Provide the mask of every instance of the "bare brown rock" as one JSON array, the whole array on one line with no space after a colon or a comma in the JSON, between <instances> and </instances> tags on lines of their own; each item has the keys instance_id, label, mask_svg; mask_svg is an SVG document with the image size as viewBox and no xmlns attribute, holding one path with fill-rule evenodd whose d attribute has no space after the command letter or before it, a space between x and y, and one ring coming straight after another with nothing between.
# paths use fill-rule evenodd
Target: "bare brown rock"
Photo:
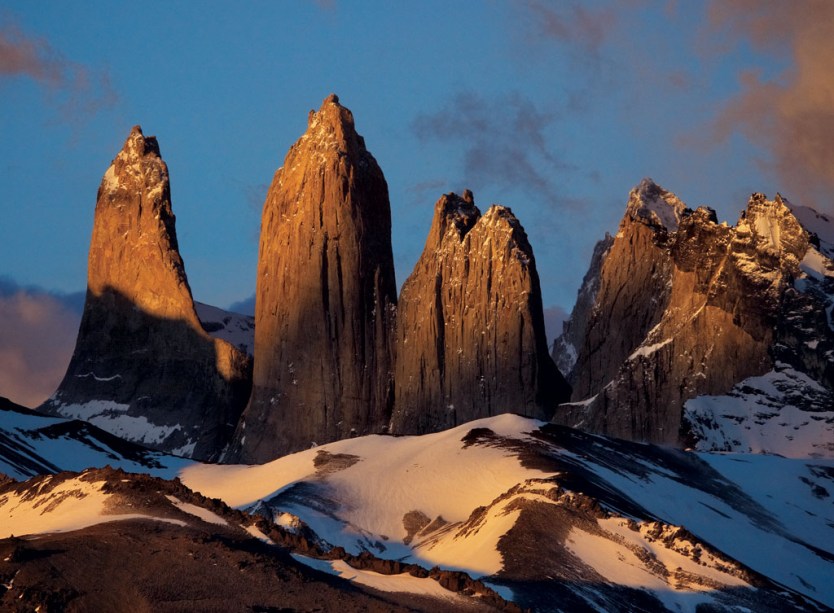
<instances>
[{"instance_id":1,"label":"bare brown rock","mask_svg":"<svg viewBox=\"0 0 834 613\"><path fill-rule=\"evenodd\" d=\"M468 189L462 197L452 194L445 195L436 203L434 220L422 256L402 288L397 319L396 401L391 430L396 433L422 433L445 429L467 421L504 412L513 412L540 418L549 418L560 399L566 398L570 390L548 354L543 321L540 287L532 250L522 226L508 208L494 205L482 217Z\"/></svg>"},{"instance_id":2,"label":"bare brown rock","mask_svg":"<svg viewBox=\"0 0 834 613\"><path fill-rule=\"evenodd\" d=\"M574 384L573 403L561 406L553 421L617 437L663 443L679 443L681 434L681 417L685 400L704 394L724 394L746 377L763 374L773 368L774 330L781 318L784 295L791 290L810 238L779 196L772 202L755 193L735 228L718 223L713 211L702 207L692 213L679 200L647 179L631 192L626 214L602 265L593 309L570 323L585 328L570 381Z\"/></svg>"},{"instance_id":3,"label":"bare brown rock","mask_svg":"<svg viewBox=\"0 0 834 613\"><path fill-rule=\"evenodd\" d=\"M204 459L215 457L228 441L248 395L251 363L246 355L226 342L209 337L197 317L178 246L167 169L155 137L145 137L138 126L132 130L123 148L106 172L98 192L88 266L88 283L85 307L73 357L58 391L40 408L49 413L88 420L113 434L158 449Z\"/></svg>"},{"instance_id":4,"label":"bare brown rock","mask_svg":"<svg viewBox=\"0 0 834 613\"><path fill-rule=\"evenodd\" d=\"M230 458L248 462L265 462L280 455L341 438L384 431L389 419L393 400L391 332L396 306L396 290L391 243L390 209L387 186L382 171L355 129L352 113L331 94L318 112L310 112L307 131L290 149L282 167L276 172L264 205L259 257L256 308L255 364L252 396L236 434L236 444Z\"/></svg>"}]
</instances>

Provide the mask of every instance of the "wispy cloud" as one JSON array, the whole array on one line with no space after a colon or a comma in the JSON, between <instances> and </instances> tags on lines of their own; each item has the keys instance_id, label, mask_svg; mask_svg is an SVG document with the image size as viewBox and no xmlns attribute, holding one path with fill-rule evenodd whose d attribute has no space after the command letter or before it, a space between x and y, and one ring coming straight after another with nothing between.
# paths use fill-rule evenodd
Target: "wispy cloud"
<instances>
[{"instance_id":1,"label":"wispy cloud","mask_svg":"<svg viewBox=\"0 0 834 613\"><path fill-rule=\"evenodd\" d=\"M418 115L411 126L416 134L422 141L434 141L456 145L461 149L463 176L459 179L446 182L470 187L477 192L485 186L496 187L501 190L511 187L521 189L535 195L553 199L557 194L553 180L558 172L568 169L568 165L550 149L547 130L559 116L554 107L542 109L528 98L516 92L491 99L474 92L461 92L454 95L443 108L433 113Z\"/></svg>"},{"instance_id":2,"label":"wispy cloud","mask_svg":"<svg viewBox=\"0 0 834 613\"><path fill-rule=\"evenodd\" d=\"M592 7L580 2L546 2L539 0L528 0L521 5L527 10L527 18L531 20L531 30L543 38L552 39L568 44L583 61L600 62L603 47L618 22L618 7L609 5Z\"/></svg>"},{"instance_id":3,"label":"wispy cloud","mask_svg":"<svg viewBox=\"0 0 834 613\"><path fill-rule=\"evenodd\" d=\"M107 71L103 69L94 69L66 59L46 39L25 33L16 24L8 22L0 26L0 79L29 78L45 86L51 98L57 99L59 111L62 119L69 122L94 114L99 111L114 106L118 101L118 96Z\"/></svg>"},{"instance_id":4,"label":"wispy cloud","mask_svg":"<svg viewBox=\"0 0 834 613\"><path fill-rule=\"evenodd\" d=\"M7 279L0 279L0 394L26 406L33 407L41 403L53 393L62 379L73 351L83 306L83 293L71 294L52 294L40 289L21 287Z\"/></svg>"},{"instance_id":5,"label":"wispy cloud","mask_svg":"<svg viewBox=\"0 0 834 613\"><path fill-rule=\"evenodd\" d=\"M712 33L718 38L749 43L755 49L772 57L789 59L788 66L779 74L769 78L761 68L752 67L738 74L739 93L730 99L717 116L713 126L713 137L720 142L737 130L763 149L762 165L777 175L786 192L796 201L834 212L834 71L831 66L834 55L834 3L827 0L807 0L795 3L779 2L762 3L751 0L723 0L711 3L709 15Z\"/></svg>"}]
</instances>

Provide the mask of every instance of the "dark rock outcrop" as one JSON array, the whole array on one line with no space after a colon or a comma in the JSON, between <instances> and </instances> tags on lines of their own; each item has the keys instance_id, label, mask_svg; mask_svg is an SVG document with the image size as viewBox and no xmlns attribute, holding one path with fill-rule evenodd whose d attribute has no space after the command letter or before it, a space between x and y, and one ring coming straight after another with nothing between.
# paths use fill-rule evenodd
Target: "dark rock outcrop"
<instances>
[{"instance_id":1,"label":"dark rock outcrop","mask_svg":"<svg viewBox=\"0 0 834 613\"><path fill-rule=\"evenodd\" d=\"M276 172L264 205L258 266L253 393L235 436L235 446L227 458L247 462L265 462L280 455L344 437L384 431L389 419L393 400L393 358L391 336L396 305L396 290L391 243L390 209L387 186L382 171L355 129L352 113L331 94L317 112L310 111L307 131L290 149L282 167Z\"/></svg>"},{"instance_id":2,"label":"dark rock outcrop","mask_svg":"<svg viewBox=\"0 0 834 613\"><path fill-rule=\"evenodd\" d=\"M532 250L522 227L509 208L493 205L482 217L468 189L461 198L455 194L444 195L436 204L433 223L422 256L402 288L397 317L397 363L395 380L396 398L391 431L414 434L446 429L467 421L504 412L514 412L548 420L558 402L567 398L570 390L548 354L543 319L540 288Z\"/></svg>"},{"instance_id":3,"label":"dark rock outcrop","mask_svg":"<svg viewBox=\"0 0 834 613\"><path fill-rule=\"evenodd\" d=\"M155 138L145 137L139 127L134 128L106 173L99 188L89 257L87 297L74 353L60 388L40 409L48 413L87 420L112 433L148 447L202 459L214 458L228 442L248 396L251 361L243 352L207 334L198 320L178 246L167 170Z\"/></svg>"},{"instance_id":4,"label":"dark rock outcrop","mask_svg":"<svg viewBox=\"0 0 834 613\"><path fill-rule=\"evenodd\" d=\"M554 342L552 353L552 357L558 369L569 379L574 370L577 358L576 348L584 346L586 330L585 323L590 317L595 305L596 297L600 282L602 263L610 251L614 238L606 232L604 239L597 242L594 248L590 265L579 290L576 303L569 319L563 322L563 332Z\"/></svg>"},{"instance_id":5,"label":"dark rock outcrop","mask_svg":"<svg viewBox=\"0 0 834 613\"><path fill-rule=\"evenodd\" d=\"M573 403L561 406L553 421L619 437L663 443L681 443L681 418L686 400L703 395L725 394L745 378L759 376L787 364L810 374L830 390L833 386L831 356L832 338L822 298L794 286L803 274L801 263L811 247L807 233L780 195L770 202L762 194L754 194L736 227L719 224L713 211L704 207L692 212L670 193L645 179L631 194L624 219L599 268L593 304L574 311L567 331L555 347L566 362L575 354L575 365L567 377L573 385Z\"/></svg>"}]
</instances>

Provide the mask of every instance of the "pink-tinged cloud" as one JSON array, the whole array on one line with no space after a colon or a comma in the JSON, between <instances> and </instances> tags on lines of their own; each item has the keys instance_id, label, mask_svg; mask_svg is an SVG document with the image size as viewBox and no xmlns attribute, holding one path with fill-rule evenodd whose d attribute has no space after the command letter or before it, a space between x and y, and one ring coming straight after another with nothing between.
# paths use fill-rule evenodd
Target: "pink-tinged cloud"
<instances>
[{"instance_id":1,"label":"pink-tinged cloud","mask_svg":"<svg viewBox=\"0 0 834 613\"><path fill-rule=\"evenodd\" d=\"M62 78L63 66L45 40L25 36L16 26L8 25L0 29L0 75L9 76L23 75L54 85L58 85Z\"/></svg>"},{"instance_id":2,"label":"pink-tinged cloud","mask_svg":"<svg viewBox=\"0 0 834 613\"><path fill-rule=\"evenodd\" d=\"M20 290L10 295L0 296L0 395L25 406L36 407L55 391L65 372L73 351L81 315L51 295L32 293L25 290Z\"/></svg>"},{"instance_id":3,"label":"pink-tinged cloud","mask_svg":"<svg viewBox=\"0 0 834 613\"><path fill-rule=\"evenodd\" d=\"M720 140L737 130L768 153L763 160L764 166L775 173L783 186L782 191L797 202L830 212L834 211L834 63L834 3L829 0L804 0L800 2L760 2L752 0L716 0L710 7L710 21L714 32L734 40L748 40L755 50L791 60L788 67L775 78L766 79L761 71L749 70L739 74L740 92L727 103L715 121L714 134Z\"/></svg>"},{"instance_id":4,"label":"pink-tinged cloud","mask_svg":"<svg viewBox=\"0 0 834 613\"><path fill-rule=\"evenodd\" d=\"M60 112L64 120L71 122L81 117L93 114L102 109L114 106L118 100L118 96L111 82L109 74L103 70L92 70L88 67L67 60L43 38L28 35L13 24L7 24L0 27L0 79L28 77L48 87L51 95L57 94Z\"/></svg>"}]
</instances>

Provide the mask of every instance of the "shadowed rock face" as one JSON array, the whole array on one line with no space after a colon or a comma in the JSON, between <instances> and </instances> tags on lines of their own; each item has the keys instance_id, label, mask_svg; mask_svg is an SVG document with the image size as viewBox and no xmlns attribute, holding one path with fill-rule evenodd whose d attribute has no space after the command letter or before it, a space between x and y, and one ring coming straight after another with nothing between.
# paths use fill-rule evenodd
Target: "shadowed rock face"
<instances>
[{"instance_id":1,"label":"shadowed rock face","mask_svg":"<svg viewBox=\"0 0 834 613\"><path fill-rule=\"evenodd\" d=\"M291 148L273 180L263 210L256 299L255 362L252 397L236 433L236 444L229 458L247 462L265 462L283 454L357 434L382 432L388 423L393 400L393 362L391 338L396 305L396 289L391 242L390 209L387 186L382 171L356 131L352 114L331 94L318 112L310 112L307 131Z\"/></svg>"},{"instance_id":2,"label":"shadowed rock face","mask_svg":"<svg viewBox=\"0 0 834 613\"><path fill-rule=\"evenodd\" d=\"M618 437L664 443L680 442L682 407L687 399L706 394L724 394L745 378L764 374L774 368L776 358L816 377L830 388L834 382L821 352L830 346L831 332L824 318L803 319L806 334L784 332L797 295L793 282L801 275L800 264L809 248L809 236L780 196L769 202L762 194L754 194L736 227L718 224L713 210L703 207L691 212L673 195L645 179L631 194L625 216L592 284L593 308L574 311L570 324L572 338L564 335L556 347L563 357L573 351L577 359L568 379L573 385L573 404L561 406L553 421ZM804 308L810 313L824 313L821 303ZM582 344L565 349L572 339L578 339ZM804 344L814 347L814 356L809 356ZM803 293L805 302L817 299Z\"/></svg>"},{"instance_id":3,"label":"shadowed rock face","mask_svg":"<svg viewBox=\"0 0 834 613\"><path fill-rule=\"evenodd\" d=\"M415 434L445 429L467 421L504 412L514 412L548 420L558 402L567 398L570 390L548 354L544 328L539 282L531 247L522 227L509 208L493 205L482 217L468 189L461 198L455 194L444 195L436 204L433 223L422 256L402 288L397 319L396 401L392 422L392 432Z\"/></svg>"},{"instance_id":4,"label":"shadowed rock face","mask_svg":"<svg viewBox=\"0 0 834 613\"><path fill-rule=\"evenodd\" d=\"M235 424L248 396L251 361L244 353L204 332L196 314L182 259L179 254L167 170L155 138L146 136L136 126L105 174L98 193L88 266L87 298L74 354L60 388L40 409L50 413L87 420L119 436L158 449L204 459L215 457L230 439Z\"/></svg>"}]
</instances>

